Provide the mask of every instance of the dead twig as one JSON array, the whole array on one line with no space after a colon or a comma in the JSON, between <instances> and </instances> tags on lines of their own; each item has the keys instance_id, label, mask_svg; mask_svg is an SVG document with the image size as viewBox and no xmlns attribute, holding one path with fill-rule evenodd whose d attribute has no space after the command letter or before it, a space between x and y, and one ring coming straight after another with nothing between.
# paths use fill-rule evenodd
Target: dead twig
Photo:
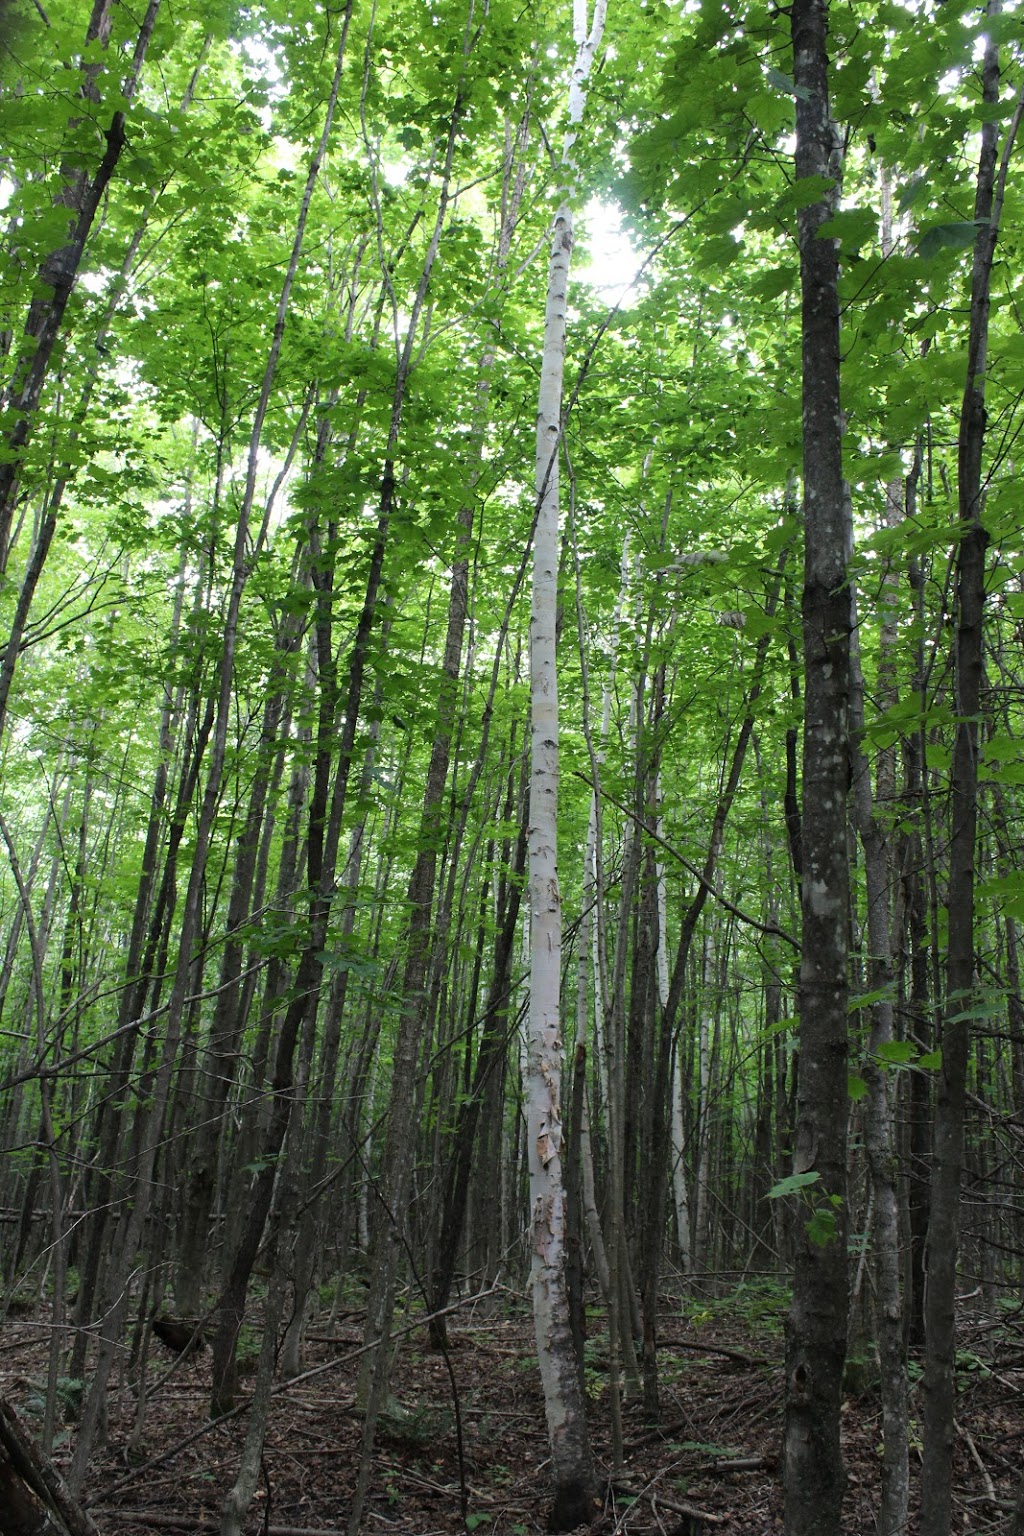
<instances>
[{"instance_id":1,"label":"dead twig","mask_svg":"<svg viewBox=\"0 0 1024 1536\"><path fill-rule=\"evenodd\" d=\"M651 1483L640 1490L617 1480L612 1487L613 1493L634 1500L642 1499L652 1506L652 1511L655 1506L709 1525L720 1525L726 1523L726 1516L707 1511L687 1502L667 1498ZM615 1530L620 1531L624 1515L616 1522Z\"/></svg>"},{"instance_id":2,"label":"dead twig","mask_svg":"<svg viewBox=\"0 0 1024 1536\"><path fill-rule=\"evenodd\" d=\"M666 1337L660 1337L658 1346L664 1349L678 1349L693 1353L719 1355L752 1368L764 1366L773 1367L776 1363L763 1356L755 1356L734 1348Z\"/></svg>"},{"instance_id":3,"label":"dead twig","mask_svg":"<svg viewBox=\"0 0 1024 1536\"><path fill-rule=\"evenodd\" d=\"M996 1492L990 1475L979 1453L969 1430L954 1419L954 1426L955 1432L963 1437L972 1458L982 1478L986 1495L989 1501L993 1503L997 1502Z\"/></svg>"}]
</instances>

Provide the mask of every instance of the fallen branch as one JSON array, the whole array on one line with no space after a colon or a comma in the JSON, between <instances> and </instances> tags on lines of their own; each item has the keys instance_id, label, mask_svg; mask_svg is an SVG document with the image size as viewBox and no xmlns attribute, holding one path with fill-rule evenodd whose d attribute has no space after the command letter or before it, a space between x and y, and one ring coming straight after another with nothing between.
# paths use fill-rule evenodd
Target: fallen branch
<instances>
[{"instance_id":1,"label":"fallen branch","mask_svg":"<svg viewBox=\"0 0 1024 1536\"><path fill-rule=\"evenodd\" d=\"M192 1531L198 1533L219 1530L219 1520L211 1515L208 1521L204 1516L169 1515L143 1509L127 1510L117 1507L104 1507L101 1511L105 1519L120 1519L140 1522L159 1529ZM261 1536L347 1536L344 1531L332 1528L269 1524L261 1527Z\"/></svg>"},{"instance_id":2,"label":"fallen branch","mask_svg":"<svg viewBox=\"0 0 1024 1536\"><path fill-rule=\"evenodd\" d=\"M773 1366L774 1362L765 1357L751 1355L734 1348L669 1338L659 1338L659 1347L669 1349L673 1348L695 1353L709 1353L723 1356L750 1367Z\"/></svg>"},{"instance_id":3,"label":"fallen branch","mask_svg":"<svg viewBox=\"0 0 1024 1536\"><path fill-rule=\"evenodd\" d=\"M720 1525L726 1523L726 1516L704 1510L690 1503L671 1499L664 1496L653 1486L649 1485L642 1489L636 1489L625 1483L615 1482L612 1488L613 1493L635 1500L643 1499L650 1504L653 1510L655 1506L709 1525Z\"/></svg>"},{"instance_id":4,"label":"fallen branch","mask_svg":"<svg viewBox=\"0 0 1024 1536\"><path fill-rule=\"evenodd\" d=\"M775 1471L777 1467L777 1459L773 1457L759 1456L738 1458L710 1460L687 1470L695 1473L706 1474L704 1473L722 1474L752 1471Z\"/></svg>"},{"instance_id":5,"label":"fallen branch","mask_svg":"<svg viewBox=\"0 0 1024 1536\"><path fill-rule=\"evenodd\" d=\"M979 1453L975 1443L968 1429L954 1419L954 1426L955 1432L961 1435L965 1441L971 1456L983 1480L986 1496L989 1502L998 1503L994 1486L990 1475Z\"/></svg>"},{"instance_id":6,"label":"fallen branch","mask_svg":"<svg viewBox=\"0 0 1024 1536\"><path fill-rule=\"evenodd\" d=\"M6 1399L0 1397L0 1536L99 1536L94 1523L69 1494L59 1473L42 1453Z\"/></svg>"}]
</instances>

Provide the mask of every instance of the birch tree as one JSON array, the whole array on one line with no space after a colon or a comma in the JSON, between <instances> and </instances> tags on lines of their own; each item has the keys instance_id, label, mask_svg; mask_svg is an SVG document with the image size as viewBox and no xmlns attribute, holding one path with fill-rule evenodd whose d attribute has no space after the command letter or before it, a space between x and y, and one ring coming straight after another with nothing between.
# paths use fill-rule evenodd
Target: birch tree
<instances>
[{"instance_id":1,"label":"birch tree","mask_svg":"<svg viewBox=\"0 0 1024 1536\"><path fill-rule=\"evenodd\" d=\"M574 148L585 108L589 76L603 32L607 0L596 0L590 18L586 0L573 0L575 56L569 91L568 120L560 170L559 201L551 231L536 444L536 519L531 617L531 773L529 823L530 958L531 962L527 1100L533 1310L554 1476L554 1504L550 1519L552 1530L569 1530L594 1518L596 1478L587 1424L580 1369L572 1344L566 1276L566 1217L561 1150L560 1092L563 1045L560 1005L561 907L557 867L558 772L558 702L556 652L559 552L559 464L570 257L573 243L577 171Z\"/></svg>"}]
</instances>

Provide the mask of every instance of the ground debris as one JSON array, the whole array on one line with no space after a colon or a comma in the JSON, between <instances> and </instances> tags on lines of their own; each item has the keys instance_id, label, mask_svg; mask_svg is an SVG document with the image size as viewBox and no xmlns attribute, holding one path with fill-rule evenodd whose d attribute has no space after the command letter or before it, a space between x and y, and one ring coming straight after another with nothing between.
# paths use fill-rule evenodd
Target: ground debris
<instances>
[{"instance_id":1,"label":"ground debris","mask_svg":"<svg viewBox=\"0 0 1024 1536\"><path fill-rule=\"evenodd\" d=\"M595 1452L610 1494L602 1521L619 1536L657 1536L689 1526L711 1536L772 1536L781 1529L782 1312L753 1319L678 1301L666 1305L660 1333L661 1417L652 1425L638 1399L623 1403L626 1463L620 1476L612 1476L606 1335L595 1308L585 1375ZM452 1318L450 1358L460 1396L456 1414L444 1365L418 1330L405 1335L393 1387L403 1412L379 1439L364 1530L465 1536L463 1513L487 1536L541 1536L549 1500L546 1431L530 1313L519 1298L479 1324L463 1315ZM207 1421L208 1353L189 1360L190 1391L155 1391L138 1435L134 1394L112 1392L107 1443L90 1470L83 1503L117 1536L155 1536L168 1531L217 1531L223 1499L235 1478L247 1421L244 1403L232 1419ZM352 1410L357 1351L339 1356L337 1339L320 1334L308 1339L308 1365L320 1372L278 1386L264 1456L264 1473L249 1528L277 1536L334 1536L346 1529L362 1425ZM1012 1358L1017 1342L977 1322L959 1388L957 1474L958 1517L967 1531L988 1529L1000 1510L1011 1507L1019 1474L1021 1369ZM873 1530L878 1491L881 1409L869 1392L842 1416L848 1485L845 1526L851 1532ZM17 1399L16 1383L45 1380L46 1335L37 1318L8 1318L0 1362L0 1389ZM73 1445L66 1441L55 1459L68 1458Z\"/></svg>"}]
</instances>

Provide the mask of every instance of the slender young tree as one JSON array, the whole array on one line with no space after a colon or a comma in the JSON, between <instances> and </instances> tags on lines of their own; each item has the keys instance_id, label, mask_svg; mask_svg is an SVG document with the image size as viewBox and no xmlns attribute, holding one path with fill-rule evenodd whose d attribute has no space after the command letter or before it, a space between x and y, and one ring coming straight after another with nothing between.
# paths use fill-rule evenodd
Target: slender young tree
<instances>
[{"instance_id":1,"label":"slender young tree","mask_svg":"<svg viewBox=\"0 0 1024 1536\"><path fill-rule=\"evenodd\" d=\"M531 774L529 820L530 959L531 963L527 1102L533 1310L554 1475L554 1503L549 1524L553 1530L569 1530L594 1518L596 1478L587 1424L580 1366L573 1349L566 1278L566 1215L561 1153L562 1136L560 1103L563 1038L560 998L561 960L561 904L557 867L558 775L558 701L556 647L559 559L559 475L569 267L573 241L576 168L573 151L585 109L588 79L604 27L607 0L595 0L592 18L586 0L574 0L573 32L576 51L569 93L569 123L562 158L559 203L551 233L536 443L536 519L531 620Z\"/></svg>"},{"instance_id":2,"label":"slender young tree","mask_svg":"<svg viewBox=\"0 0 1024 1536\"><path fill-rule=\"evenodd\" d=\"M1010 157L1024 110L1023 87L1000 152L998 122L990 113L983 122L974 211L977 229L972 261L967 373L961 407L957 448L959 536L956 560L956 621L953 663L956 722L951 778L946 995L942 1031L942 1059L935 1112L930 1207L926 1252L925 1327L926 1341L921 1536L945 1536L951 1525L955 1400L955 1299L967 1078L975 987L975 873L977 826L979 715L982 705L986 549L990 538L984 523L983 457L986 431L986 387L991 281ZM994 111L1000 100L999 48L992 34L986 36L981 88L986 105ZM1001 0L989 0L987 16L994 19L1002 10Z\"/></svg>"},{"instance_id":3,"label":"slender young tree","mask_svg":"<svg viewBox=\"0 0 1024 1536\"><path fill-rule=\"evenodd\" d=\"M864 1139L873 1200L872 1238L883 1422L883 1455L879 1529L883 1536L898 1536L906 1524L909 1495L907 1383L899 1270L898 1180L893 1123L893 1074L884 1066L884 1051L895 1040L892 997L893 968L889 896L892 866L887 841L875 811L868 760L863 748L865 683L861 670L858 630L854 627L851 640L850 723L858 743L852 753L854 818L864 853L869 961L867 975L868 990L878 995L871 1008L870 1058L864 1070L868 1089L864 1110Z\"/></svg>"},{"instance_id":4,"label":"slender young tree","mask_svg":"<svg viewBox=\"0 0 1024 1536\"><path fill-rule=\"evenodd\" d=\"M801 837L803 858L798 1097L794 1165L814 1209L799 1236L787 1337L785 1425L785 1520L787 1536L839 1536L845 1479L840 1444L840 1411L847 1322L846 1171L849 884L846 803L850 777L848 721L850 598L846 579L850 516L842 473L837 242L819 233L836 206L841 152L830 109L827 45L828 0L795 0L790 13L796 102L796 172L798 183L814 177L829 190L799 211L802 337L803 462L805 556L802 607L804 651L804 729Z\"/></svg>"}]
</instances>

